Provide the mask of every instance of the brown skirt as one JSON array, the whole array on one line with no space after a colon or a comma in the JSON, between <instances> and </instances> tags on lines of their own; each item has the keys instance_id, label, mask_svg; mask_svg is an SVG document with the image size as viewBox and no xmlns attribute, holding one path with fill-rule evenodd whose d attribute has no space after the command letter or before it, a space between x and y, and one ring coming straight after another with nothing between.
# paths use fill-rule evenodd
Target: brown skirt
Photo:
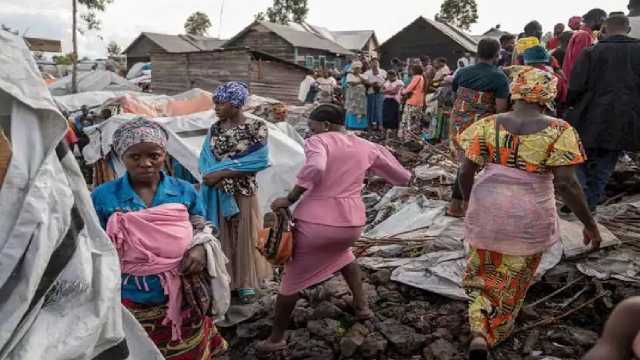
<instances>
[{"instance_id":1,"label":"brown skirt","mask_svg":"<svg viewBox=\"0 0 640 360\"><path fill-rule=\"evenodd\" d=\"M231 290L246 289L256 289L261 288L264 281L272 278L273 272L271 266L257 250L258 232L262 227L262 219L256 194L250 197L239 195L234 195L241 213L228 219L220 218L220 236L223 250L229 261L227 268L231 278Z\"/></svg>"}]
</instances>

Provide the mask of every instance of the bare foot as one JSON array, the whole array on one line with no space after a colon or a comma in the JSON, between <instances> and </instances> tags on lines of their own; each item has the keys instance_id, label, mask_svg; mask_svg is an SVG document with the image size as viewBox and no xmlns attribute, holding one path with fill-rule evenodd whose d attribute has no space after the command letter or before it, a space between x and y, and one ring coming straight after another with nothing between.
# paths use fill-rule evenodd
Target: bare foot
<instances>
[{"instance_id":1,"label":"bare foot","mask_svg":"<svg viewBox=\"0 0 640 360\"><path fill-rule=\"evenodd\" d=\"M457 218L461 218L465 216L465 209L463 201L454 199L450 202L446 215L448 216Z\"/></svg>"},{"instance_id":2,"label":"bare foot","mask_svg":"<svg viewBox=\"0 0 640 360\"><path fill-rule=\"evenodd\" d=\"M284 350L287 348L287 342L283 339L279 341L273 341L270 337L269 339L259 342L256 346L256 350L261 353L272 353Z\"/></svg>"}]
</instances>

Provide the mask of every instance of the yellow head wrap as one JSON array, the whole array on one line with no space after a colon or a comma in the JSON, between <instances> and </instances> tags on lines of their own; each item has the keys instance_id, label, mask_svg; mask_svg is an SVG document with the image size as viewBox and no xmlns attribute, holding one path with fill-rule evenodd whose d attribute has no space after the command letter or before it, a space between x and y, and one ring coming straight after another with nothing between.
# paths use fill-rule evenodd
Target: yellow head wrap
<instances>
[{"instance_id":1,"label":"yellow head wrap","mask_svg":"<svg viewBox=\"0 0 640 360\"><path fill-rule=\"evenodd\" d=\"M512 66L507 69L511 78L511 94L512 100L521 100L530 103L534 103L547 106L551 105L557 96L557 89L558 79L552 73L528 66Z\"/></svg>"}]
</instances>

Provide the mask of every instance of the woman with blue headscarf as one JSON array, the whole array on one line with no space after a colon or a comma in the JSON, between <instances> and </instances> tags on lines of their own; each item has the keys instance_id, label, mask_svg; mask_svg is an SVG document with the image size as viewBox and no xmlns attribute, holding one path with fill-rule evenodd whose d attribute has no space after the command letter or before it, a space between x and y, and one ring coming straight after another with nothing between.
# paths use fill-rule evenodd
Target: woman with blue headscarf
<instances>
[{"instance_id":1,"label":"woman with blue headscarf","mask_svg":"<svg viewBox=\"0 0 640 360\"><path fill-rule=\"evenodd\" d=\"M213 98L218 121L212 125L202 149L200 160L200 170L203 176L203 184L201 192L205 205L207 219L219 227L223 250L230 261L228 267L231 278L231 290L237 290L242 303L252 303L255 299L255 289L260 287L261 283L272 275L272 268L256 249L258 232L262 225L262 219L258 204L256 174L268 167L267 125L259 119L245 117L242 110L249 96L247 85L239 82L229 82L217 88Z\"/></svg>"}]
</instances>

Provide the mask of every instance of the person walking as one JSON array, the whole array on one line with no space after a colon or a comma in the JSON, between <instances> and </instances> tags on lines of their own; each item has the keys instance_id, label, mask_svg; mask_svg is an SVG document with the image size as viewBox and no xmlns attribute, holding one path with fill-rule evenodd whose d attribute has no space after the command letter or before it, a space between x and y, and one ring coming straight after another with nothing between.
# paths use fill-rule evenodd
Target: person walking
<instances>
[{"instance_id":1,"label":"person walking","mask_svg":"<svg viewBox=\"0 0 640 360\"><path fill-rule=\"evenodd\" d=\"M465 239L470 246L463 286L469 298L469 318L472 336L469 352L471 360L487 359L487 352L509 336L544 252L560 240L558 215L556 210L555 185L566 204L572 209L585 227L584 236L585 243L599 249L601 238L596 222L589 211L582 191L574 173L576 166L584 162L585 156L576 131L565 121L545 115L542 110L556 97L556 79L551 73L526 66L518 66L511 70L511 95L514 102L513 111L484 118L471 125L460 137L461 146L466 153L460 176L460 183L464 199L470 201L465 222ZM475 180L476 173L481 167L485 168Z\"/></svg>"},{"instance_id":2,"label":"person walking","mask_svg":"<svg viewBox=\"0 0 640 360\"><path fill-rule=\"evenodd\" d=\"M395 71L388 71L388 78L383 87L384 98L383 109L383 125L387 136L392 133L395 138L399 127L400 115L401 92L404 86L404 84L399 78Z\"/></svg>"},{"instance_id":3,"label":"person walking","mask_svg":"<svg viewBox=\"0 0 640 360\"><path fill-rule=\"evenodd\" d=\"M595 210L602 198L604 190L622 152L640 150L640 109L637 104L640 94L640 40L629 37L629 21L625 15L615 15L606 20L607 37L591 48L585 50L577 61L569 85L568 104L573 107L568 116L569 120L579 133L585 146L588 160L578 171L579 177L585 191L591 210Z\"/></svg>"},{"instance_id":4,"label":"person walking","mask_svg":"<svg viewBox=\"0 0 640 360\"><path fill-rule=\"evenodd\" d=\"M275 200L272 205L273 210L288 208L297 203L294 213L294 251L291 261L285 265L280 292L276 301L274 321L270 337L256 346L259 351L269 353L285 349L287 345L285 335L291 315L301 291L331 278L335 272L341 272L353 295L353 305L356 319L362 321L371 319L373 315L363 291L360 269L351 250L354 243L360 236L366 222L365 209L361 194L364 180L368 172L384 177L390 183L397 186L407 186L411 178L411 172L403 168L391 153L385 147L370 142L347 132L344 126L344 111L336 105L324 104L313 110L309 117L309 126L314 135L305 141L305 163L297 177L297 184L287 197Z\"/></svg>"},{"instance_id":5,"label":"person walking","mask_svg":"<svg viewBox=\"0 0 640 360\"><path fill-rule=\"evenodd\" d=\"M509 95L509 82L504 72L495 65L499 60L500 50L500 43L494 39L486 38L481 40L478 46L478 64L461 69L454 78L452 88L456 95L451 115L451 126L450 133L452 146L459 160L463 161L463 153L457 140L464 130L480 119L486 116L507 111ZM448 216L463 217L465 207L460 189L458 176L453 187L452 199L447 212Z\"/></svg>"}]
</instances>

